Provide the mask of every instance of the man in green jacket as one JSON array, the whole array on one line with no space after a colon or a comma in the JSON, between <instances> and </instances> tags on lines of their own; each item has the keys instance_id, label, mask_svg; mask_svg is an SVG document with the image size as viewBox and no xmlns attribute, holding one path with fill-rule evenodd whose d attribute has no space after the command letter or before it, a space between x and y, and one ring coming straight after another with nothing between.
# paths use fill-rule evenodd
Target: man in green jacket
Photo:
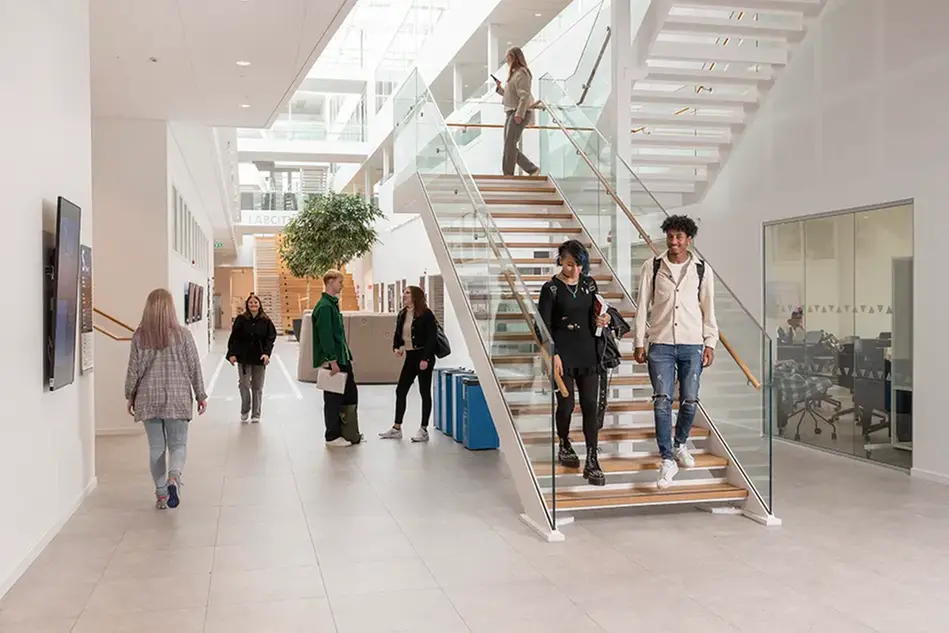
<instances>
[{"instance_id":1,"label":"man in green jacket","mask_svg":"<svg viewBox=\"0 0 949 633\"><path fill-rule=\"evenodd\" d=\"M348 446L362 442L362 436L359 432L357 415L358 393L353 371L351 352L347 344L339 300L343 284L343 274L336 270L330 270L323 275L324 291L312 314L313 366L328 368L333 375L342 372L347 375L344 393L340 394L324 391L325 442L329 446Z\"/></svg>"}]
</instances>

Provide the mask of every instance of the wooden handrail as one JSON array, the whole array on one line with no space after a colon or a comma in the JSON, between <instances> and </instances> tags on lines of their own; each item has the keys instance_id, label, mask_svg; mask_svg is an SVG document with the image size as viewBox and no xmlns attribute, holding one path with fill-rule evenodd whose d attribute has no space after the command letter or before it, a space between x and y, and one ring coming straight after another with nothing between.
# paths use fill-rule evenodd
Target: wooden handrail
<instances>
[{"instance_id":1,"label":"wooden handrail","mask_svg":"<svg viewBox=\"0 0 949 633\"><path fill-rule=\"evenodd\" d=\"M134 333L135 329L114 317L106 313L99 309L94 307L93 312L99 315L129 331Z\"/></svg>"},{"instance_id":2,"label":"wooden handrail","mask_svg":"<svg viewBox=\"0 0 949 633\"><path fill-rule=\"evenodd\" d=\"M564 398L569 398L570 392L566 387L561 376L555 372L555 368L549 353L540 340L534 327L530 327L530 331L535 343L541 351L542 357L554 378L558 390ZM502 276L505 278L520 309L528 325L532 326L530 314L524 302L523 298L516 288L513 273L509 270L503 272Z\"/></svg>"},{"instance_id":3,"label":"wooden handrail","mask_svg":"<svg viewBox=\"0 0 949 633\"><path fill-rule=\"evenodd\" d=\"M490 124L468 123L447 123L447 127L464 128L502 129L506 126L502 124ZM562 128L555 126L551 126L529 125L527 129L558 130ZM594 128L565 128L572 131L583 131L590 132L594 131Z\"/></svg>"},{"instance_id":4,"label":"wooden handrail","mask_svg":"<svg viewBox=\"0 0 949 633\"><path fill-rule=\"evenodd\" d=\"M122 337L111 333L97 325L93 325L94 330L97 331L111 339L115 341L124 342L129 342L133 339L130 337Z\"/></svg>"},{"instance_id":5,"label":"wooden handrail","mask_svg":"<svg viewBox=\"0 0 949 633\"><path fill-rule=\"evenodd\" d=\"M543 106L551 118L565 134L578 153L588 165L606 190L607 193L621 209L656 256L662 254L639 223L623 200L619 197L599 170L568 131L561 121L544 104ZM723 345L755 390L761 389L761 384L753 374L750 369L737 352L730 344L724 334L719 331L719 339Z\"/></svg>"}]
</instances>

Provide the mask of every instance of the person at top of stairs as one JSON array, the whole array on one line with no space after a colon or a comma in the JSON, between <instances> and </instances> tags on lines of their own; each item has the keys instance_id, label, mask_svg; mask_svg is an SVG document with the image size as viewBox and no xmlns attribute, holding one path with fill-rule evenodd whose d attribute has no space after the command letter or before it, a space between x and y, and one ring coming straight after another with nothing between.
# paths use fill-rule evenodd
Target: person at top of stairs
<instances>
[{"instance_id":1,"label":"person at top of stairs","mask_svg":"<svg viewBox=\"0 0 949 633\"><path fill-rule=\"evenodd\" d=\"M597 399L600 370L596 350L594 328L608 326L610 319L608 315L596 316L594 310L594 299L599 291L595 280L589 273L590 259L586 248L578 240L568 240L558 248L557 264L562 270L542 287L538 304L538 310L553 340L555 354L553 358L555 372L561 377L570 395L564 397L558 390L555 418L560 445L558 459L565 468L579 468L579 458L571 445L569 437L571 419L575 406L574 391L578 389L586 450L586 461L583 474L591 485L606 485L605 476L599 464L597 452L598 430Z\"/></svg>"},{"instance_id":2,"label":"person at top of stairs","mask_svg":"<svg viewBox=\"0 0 949 633\"><path fill-rule=\"evenodd\" d=\"M657 442L662 461L657 484L660 489L668 488L678 471L679 464L687 468L695 467L695 460L686 447L698 404L700 377L703 369L712 364L719 333L714 310L714 286L713 275L704 262L689 251L698 229L696 223L687 216L674 215L667 218L660 227L666 236L667 251L659 257L647 259L640 272L635 327L635 362L647 363L652 386ZM675 427L674 446L672 432L672 401L677 373L679 384L679 408Z\"/></svg>"},{"instance_id":3,"label":"person at top of stairs","mask_svg":"<svg viewBox=\"0 0 949 633\"><path fill-rule=\"evenodd\" d=\"M506 53L506 60L509 67L509 72L506 87L502 87L501 82L495 78L497 93L502 96L502 104L506 113L504 132L504 144L502 164L502 174L513 177L516 165L529 175L539 174L539 168L530 161L520 150L518 146L524 129L530 125L533 119L533 113L531 109L537 105L531 91L532 74L528 67L523 51L518 47L513 47Z\"/></svg>"}]
</instances>

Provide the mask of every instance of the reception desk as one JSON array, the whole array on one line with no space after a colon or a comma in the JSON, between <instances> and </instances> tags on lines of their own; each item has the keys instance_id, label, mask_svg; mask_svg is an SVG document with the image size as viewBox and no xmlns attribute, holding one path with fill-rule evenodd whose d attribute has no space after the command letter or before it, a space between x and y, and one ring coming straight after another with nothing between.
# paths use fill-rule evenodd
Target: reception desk
<instances>
[{"instance_id":1,"label":"reception desk","mask_svg":"<svg viewBox=\"0 0 949 633\"><path fill-rule=\"evenodd\" d=\"M402 367L402 359L392 354L392 340L396 319L395 313L343 312L343 318L347 341L353 354L357 384L396 384ZM312 310L304 311L300 337L300 351L297 372L298 381L315 383L317 370L313 368L312 345Z\"/></svg>"}]
</instances>

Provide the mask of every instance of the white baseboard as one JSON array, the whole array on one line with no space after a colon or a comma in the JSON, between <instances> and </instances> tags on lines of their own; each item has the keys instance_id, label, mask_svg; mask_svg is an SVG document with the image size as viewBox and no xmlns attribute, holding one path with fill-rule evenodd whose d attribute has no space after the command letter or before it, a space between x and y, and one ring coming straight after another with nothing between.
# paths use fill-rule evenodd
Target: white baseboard
<instances>
[{"instance_id":1,"label":"white baseboard","mask_svg":"<svg viewBox=\"0 0 949 633\"><path fill-rule=\"evenodd\" d=\"M97 429L95 433L96 437L107 436L126 436L143 434L143 427L139 424L113 428Z\"/></svg>"},{"instance_id":2,"label":"white baseboard","mask_svg":"<svg viewBox=\"0 0 949 633\"><path fill-rule=\"evenodd\" d=\"M4 596L27 570L80 507L84 501L97 487L97 477L93 477L85 489L78 498L56 522L30 551L26 557L15 567L11 575L5 579L0 579L0 599Z\"/></svg>"},{"instance_id":3,"label":"white baseboard","mask_svg":"<svg viewBox=\"0 0 949 633\"><path fill-rule=\"evenodd\" d=\"M913 467L910 472L912 476L927 481L944 485L949 485L949 475L941 474Z\"/></svg>"}]
</instances>

